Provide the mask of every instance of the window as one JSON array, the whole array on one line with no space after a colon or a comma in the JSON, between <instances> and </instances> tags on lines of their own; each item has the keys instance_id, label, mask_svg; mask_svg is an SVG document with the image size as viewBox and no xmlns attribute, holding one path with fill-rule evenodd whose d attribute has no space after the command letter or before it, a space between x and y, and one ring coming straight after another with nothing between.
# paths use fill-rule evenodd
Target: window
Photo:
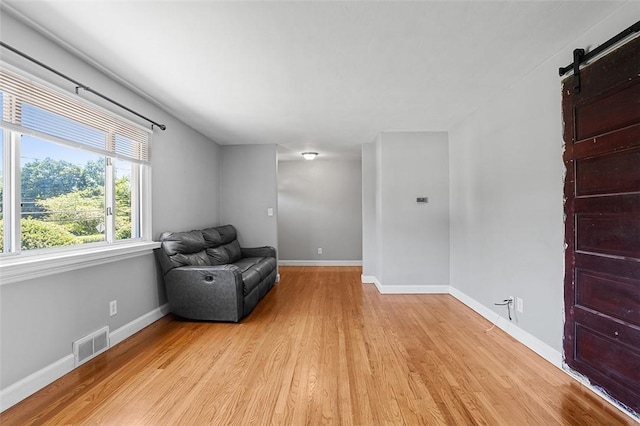
<instances>
[{"instance_id":1,"label":"window","mask_svg":"<svg viewBox=\"0 0 640 426\"><path fill-rule=\"evenodd\" d=\"M150 160L150 131L129 122L95 106L8 69L0 68L0 104L2 109L0 163L0 258L46 255L71 250L85 251L96 248L138 243L150 240L149 190Z\"/></svg>"}]
</instances>

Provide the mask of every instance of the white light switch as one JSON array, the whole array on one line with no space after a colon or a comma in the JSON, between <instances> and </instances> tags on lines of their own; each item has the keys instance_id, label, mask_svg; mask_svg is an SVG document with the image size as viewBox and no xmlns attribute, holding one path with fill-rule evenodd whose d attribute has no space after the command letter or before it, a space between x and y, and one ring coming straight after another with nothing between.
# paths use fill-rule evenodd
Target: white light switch
<instances>
[{"instance_id":1,"label":"white light switch","mask_svg":"<svg viewBox=\"0 0 640 426\"><path fill-rule=\"evenodd\" d=\"M268 208L267 211L268 216L273 216L273 208Z\"/></svg>"}]
</instances>

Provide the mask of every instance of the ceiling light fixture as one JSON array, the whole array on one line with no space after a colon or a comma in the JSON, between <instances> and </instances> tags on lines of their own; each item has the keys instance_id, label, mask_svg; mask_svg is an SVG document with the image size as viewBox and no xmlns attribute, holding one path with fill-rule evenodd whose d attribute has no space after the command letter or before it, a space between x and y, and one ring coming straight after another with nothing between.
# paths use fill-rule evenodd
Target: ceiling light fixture
<instances>
[{"instance_id":1,"label":"ceiling light fixture","mask_svg":"<svg viewBox=\"0 0 640 426\"><path fill-rule=\"evenodd\" d=\"M311 160L315 159L318 154L317 152L303 152L301 155L307 160Z\"/></svg>"}]
</instances>

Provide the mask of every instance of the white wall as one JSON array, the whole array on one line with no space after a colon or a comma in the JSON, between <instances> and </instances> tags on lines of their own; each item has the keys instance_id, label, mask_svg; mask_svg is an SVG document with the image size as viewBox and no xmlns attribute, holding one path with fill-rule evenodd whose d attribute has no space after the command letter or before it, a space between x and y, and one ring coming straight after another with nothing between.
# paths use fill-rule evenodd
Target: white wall
<instances>
[{"instance_id":1,"label":"white wall","mask_svg":"<svg viewBox=\"0 0 640 426\"><path fill-rule=\"evenodd\" d=\"M636 22L640 12L640 3L631 2L602 22L576 41L568 41L566 48L498 97L489 101L450 132L451 206L451 285L485 307L506 316L506 311L492 305L510 295L524 299L524 312L517 315L517 326L560 353L562 349L563 323L563 186L561 92L561 80L558 76L558 68L572 62L572 49L579 47L594 47Z\"/></svg>"},{"instance_id":2,"label":"white wall","mask_svg":"<svg viewBox=\"0 0 640 426\"><path fill-rule=\"evenodd\" d=\"M371 254L375 249L375 267L371 267L381 292L407 293L448 292L449 278L449 179L447 134L443 132L383 132L375 144L375 158L368 147L363 149L368 153L362 157L367 164L363 167L368 170L368 179L363 182L367 205L375 204L375 242L364 250L366 257L362 262L370 266ZM367 241L372 241L372 218L367 213L366 224ZM420 204L415 200L419 197L428 197L428 204ZM369 187L375 180L375 191ZM375 162L375 171L370 169Z\"/></svg>"},{"instance_id":3,"label":"white wall","mask_svg":"<svg viewBox=\"0 0 640 426\"><path fill-rule=\"evenodd\" d=\"M73 341L106 325L113 331L135 320L166 303L163 285L158 276L153 255L148 254L127 260L0 286L0 387L3 391L10 385L50 365L71 354ZM3 41L102 92L122 103L166 125L167 131L154 130L152 145L153 237L166 230L185 230L219 223L219 147L215 144L154 105L148 102L19 22L4 11L0 15ZM3 50L3 60L26 69L72 91L72 86L20 60ZM118 315L109 317L109 301L118 299ZM124 111L105 105L118 113L129 118ZM86 99L97 99L87 93Z\"/></svg>"},{"instance_id":4,"label":"white wall","mask_svg":"<svg viewBox=\"0 0 640 426\"><path fill-rule=\"evenodd\" d=\"M167 130L164 132L154 131L152 152L153 194L153 236L155 240L163 231L185 231L220 224L220 146L173 118L166 115Z\"/></svg>"},{"instance_id":5,"label":"white wall","mask_svg":"<svg viewBox=\"0 0 640 426\"><path fill-rule=\"evenodd\" d=\"M360 262L362 258L362 181L361 162L357 160L327 160L320 158L312 161L280 161L279 166L278 187L279 224L278 233L279 237L280 259L300 261L355 261ZM318 254L318 248L322 248L324 253Z\"/></svg>"},{"instance_id":6,"label":"white wall","mask_svg":"<svg viewBox=\"0 0 640 426\"><path fill-rule=\"evenodd\" d=\"M277 147L273 145L235 145L221 147L220 192L220 218L221 224L231 224L236 227L238 234L238 239L242 247L271 246L278 248L277 219L278 211L277 188ZM267 215L269 207L273 209L273 216Z\"/></svg>"}]
</instances>

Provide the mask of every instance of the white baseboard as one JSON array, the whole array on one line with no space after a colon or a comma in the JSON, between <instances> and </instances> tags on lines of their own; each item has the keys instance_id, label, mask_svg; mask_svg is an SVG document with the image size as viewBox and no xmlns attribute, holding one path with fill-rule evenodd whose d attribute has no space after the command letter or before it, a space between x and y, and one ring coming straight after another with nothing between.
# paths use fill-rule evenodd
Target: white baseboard
<instances>
[{"instance_id":1,"label":"white baseboard","mask_svg":"<svg viewBox=\"0 0 640 426\"><path fill-rule=\"evenodd\" d=\"M74 369L74 354L69 354L59 360L5 388L0 391L0 413L14 405L68 373Z\"/></svg>"},{"instance_id":2,"label":"white baseboard","mask_svg":"<svg viewBox=\"0 0 640 426\"><path fill-rule=\"evenodd\" d=\"M557 367L561 369L563 361L561 353L532 335L522 329L512 322L503 317L498 315L493 311L454 287L450 287L450 294L470 308L491 322L495 322L497 327L501 329Z\"/></svg>"},{"instance_id":3,"label":"white baseboard","mask_svg":"<svg viewBox=\"0 0 640 426\"><path fill-rule=\"evenodd\" d=\"M449 285L381 285L377 287L381 294L449 294Z\"/></svg>"},{"instance_id":4,"label":"white baseboard","mask_svg":"<svg viewBox=\"0 0 640 426\"><path fill-rule=\"evenodd\" d=\"M380 293L382 293L381 289L382 287L381 283L379 282L375 276L369 276L361 275L361 282L367 284L374 284Z\"/></svg>"},{"instance_id":5,"label":"white baseboard","mask_svg":"<svg viewBox=\"0 0 640 426\"><path fill-rule=\"evenodd\" d=\"M502 316L498 316L495 312L473 299L464 293L451 286L451 295L488 320L492 322L497 321L495 325L535 352L549 362L560 369L585 387L604 400L635 421L639 421L640 418L600 389L592 385L587 378L583 377L568 367L564 362L562 353L554 349L534 336L528 333Z\"/></svg>"},{"instance_id":6,"label":"white baseboard","mask_svg":"<svg viewBox=\"0 0 640 426\"><path fill-rule=\"evenodd\" d=\"M369 276L361 275L361 283L373 283L381 294L411 294L448 293L479 314L514 338L519 342L532 350L549 362L576 380L635 421L640 420L636 415L601 390L591 384L588 380L569 369L563 361L563 354L527 332L469 296L452 286L383 286L375 276Z\"/></svg>"},{"instance_id":7,"label":"white baseboard","mask_svg":"<svg viewBox=\"0 0 640 426\"><path fill-rule=\"evenodd\" d=\"M0 391L0 412L4 411L70 372L74 369L74 356L72 353L1 390ZM165 304L119 328L110 334L110 347L114 346L161 318L169 312L168 304Z\"/></svg>"},{"instance_id":8,"label":"white baseboard","mask_svg":"<svg viewBox=\"0 0 640 426\"><path fill-rule=\"evenodd\" d=\"M281 266L362 266L362 260L279 260L278 263Z\"/></svg>"},{"instance_id":9,"label":"white baseboard","mask_svg":"<svg viewBox=\"0 0 640 426\"><path fill-rule=\"evenodd\" d=\"M640 422L640 413L637 413L625 406L600 388L592 385L588 378L572 369L565 363L563 363L563 371L572 378L577 381L586 388L618 409L619 411L628 416L636 422Z\"/></svg>"},{"instance_id":10,"label":"white baseboard","mask_svg":"<svg viewBox=\"0 0 640 426\"><path fill-rule=\"evenodd\" d=\"M449 285L399 285L394 286L390 285L385 286L374 276L369 276L361 275L361 283L373 283L381 294L449 294Z\"/></svg>"},{"instance_id":11,"label":"white baseboard","mask_svg":"<svg viewBox=\"0 0 640 426\"><path fill-rule=\"evenodd\" d=\"M534 336L523 330L515 324L498 315L493 311L454 287L447 285L422 285L412 286L406 285L398 286L382 285L375 276L368 276L362 275L360 280L364 283L374 283L381 294L450 294L470 308L491 322L496 322L496 326L501 329L557 367L562 369L563 360L562 354L551 347Z\"/></svg>"},{"instance_id":12,"label":"white baseboard","mask_svg":"<svg viewBox=\"0 0 640 426\"><path fill-rule=\"evenodd\" d=\"M148 326L169 313L169 307L167 303L134 320L115 330L109 334L110 343L110 347L113 347L134 334Z\"/></svg>"},{"instance_id":13,"label":"white baseboard","mask_svg":"<svg viewBox=\"0 0 640 426\"><path fill-rule=\"evenodd\" d=\"M563 363L562 354L530 334L505 319L467 295L451 286L382 286L375 276L367 276L361 275L361 283L373 283L382 294L421 294L448 293L488 320L493 323L498 318L496 325L498 327L532 350L617 408L632 419L638 421L637 417L623 408L614 400L600 390L592 386L586 379L582 378L574 372L568 370ZM74 369L74 354L69 354L55 362L7 387L0 391L0 412L4 411L68 373ZM114 346L166 315L169 311L167 303L110 333L110 347Z\"/></svg>"}]
</instances>

